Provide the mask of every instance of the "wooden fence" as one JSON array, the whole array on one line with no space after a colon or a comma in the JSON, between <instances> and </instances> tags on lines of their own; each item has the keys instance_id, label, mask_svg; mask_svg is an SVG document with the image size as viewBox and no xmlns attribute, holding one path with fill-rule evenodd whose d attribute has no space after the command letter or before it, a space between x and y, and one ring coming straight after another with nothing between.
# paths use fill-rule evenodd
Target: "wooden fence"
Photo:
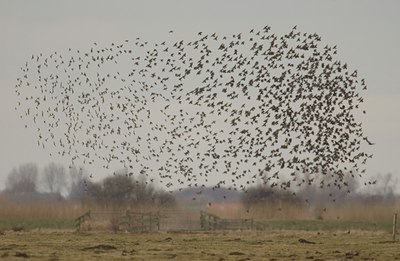
<instances>
[{"instance_id":1,"label":"wooden fence","mask_svg":"<svg viewBox=\"0 0 400 261\"><path fill-rule=\"evenodd\" d=\"M112 230L117 231L122 230L132 232L142 232L147 231L160 230L160 216L158 212L154 213L150 212L145 213L133 212L128 210L124 213L118 212L101 211L95 212L89 211L75 219L75 226L77 231L82 231L82 224L87 224L90 229L99 230Z\"/></svg>"},{"instance_id":2,"label":"wooden fence","mask_svg":"<svg viewBox=\"0 0 400 261\"><path fill-rule=\"evenodd\" d=\"M204 211L200 211L200 225L202 230L265 230L265 225L252 219L227 219L221 218L213 214Z\"/></svg>"},{"instance_id":3,"label":"wooden fence","mask_svg":"<svg viewBox=\"0 0 400 261\"><path fill-rule=\"evenodd\" d=\"M75 227L77 231L80 231L81 229L82 224L86 222L87 220L91 219L90 211L87 212L75 219Z\"/></svg>"},{"instance_id":4,"label":"wooden fence","mask_svg":"<svg viewBox=\"0 0 400 261\"><path fill-rule=\"evenodd\" d=\"M76 227L77 231L82 231L82 224L86 224L85 228L89 227L89 230L107 230L135 232L157 231L162 230L169 231L200 230L265 230L264 224L250 219L233 219L221 218L205 211L200 211L200 221L198 211L179 210L158 212L135 212L128 210L124 213L118 212L93 212L89 211L80 216L76 220Z\"/></svg>"},{"instance_id":5,"label":"wooden fence","mask_svg":"<svg viewBox=\"0 0 400 261\"><path fill-rule=\"evenodd\" d=\"M121 217L119 222L119 226L130 232L142 232L147 231L160 230L160 217L159 212L155 213L150 212L146 213L134 212L127 210L124 216Z\"/></svg>"}]
</instances>

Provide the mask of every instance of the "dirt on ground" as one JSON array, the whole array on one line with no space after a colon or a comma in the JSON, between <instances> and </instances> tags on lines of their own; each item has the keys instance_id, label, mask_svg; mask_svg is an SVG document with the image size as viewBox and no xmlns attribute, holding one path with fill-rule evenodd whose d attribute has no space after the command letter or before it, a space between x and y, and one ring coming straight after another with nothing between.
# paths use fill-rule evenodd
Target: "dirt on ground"
<instances>
[{"instance_id":1,"label":"dirt on ground","mask_svg":"<svg viewBox=\"0 0 400 261\"><path fill-rule=\"evenodd\" d=\"M146 260L263 260L393 260L400 259L400 243L391 241L391 234L383 232L349 231L344 232L266 231L261 232L239 231L209 232L179 232L129 233L74 233L70 231L29 231L19 232L6 231L0 238L0 259L9 260Z\"/></svg>"}]
</instances>

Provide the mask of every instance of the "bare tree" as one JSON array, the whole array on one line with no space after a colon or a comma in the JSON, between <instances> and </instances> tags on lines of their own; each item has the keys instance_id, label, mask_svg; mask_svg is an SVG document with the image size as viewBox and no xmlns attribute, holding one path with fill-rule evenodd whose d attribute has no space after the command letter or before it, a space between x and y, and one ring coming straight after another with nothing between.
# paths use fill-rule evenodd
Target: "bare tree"
<instances>
[{"instance_id":1,"label":"bare tree","mask_svg":"<svg viewBox=\"0 0 400 261\"><path fill-rule=\"evenodd\" d=\"M62 165L58 165L54 163L50 163L49 165L44 168L44 171L42 179L43 184L47 190L51 193L61 193L63 189L65 189L67 184L66 179L65 170L63 166Z\"/></svg>"},{"instance_id":2,"label":"bare tree","mask_svg":"<svg viewBox=\"0 0 400 261\"><path fill-rule=\"evenodd\" d=\"M135 194L135 187L133 178L129 176L120 174L116 174L116 175L105 178L102 183L103 196L103 200L109 203L118 205L126 203L137 200L137 196Z\"/></svg>"},{"instance_id":3,"label":"bare tree","mask_svg":"<svg viewBox=\"0 0 400 261\"><path fill-rule=\"evenodd\" d=\"M37 192L37 188L38 170L37 165L33 163L26 163L28 164L21 165L18 169L14 168L10 173L7 178L6 185L6 190L13 193L22 192L28 192L30 193Z\"/></svg>"},{"instance_id":4,"label":"bare tree","mask_svg":"<svg viewBox=\"0 0 400 261\"><path fill-rule=\"evenodd\" d=\"M175 196L168 192L164 191L159 191L155 193L154 198L156 203L161 206L167 207L176 205L176 200Z\"/></svg>"},{"instance_id":5,"label":"bare tree","mask_svg":"<svg viewBox=\"0 0 400 261\"><path fill-rule=\"evenodd\" d=\"M69 177L70 181L69 190L69 198L73 200L82 200L87 196L85 192L87 191L88 182L88 178L86 177L85 170L81 167L82 168L78 168L75 166L71 166L69 169Z\"/></svg>"},{"instance_id":6,"label":"bare tree","mask_svg":"<svg viewBox=\"0 0 400 261\"><path fill-rule=\"evenodd\" d=\"M147 183L146 177L142 175L141 174L137 180L135 180L135 195L137 202L142 203L152 203L152 202L155 198L155 190L152 184L148 182Z\"/></svg>"},{"instance_id":7,"label":"bare tree","mask_svg":"<svg viewBox=\"0 0 400 261\"><path fill-rule=\"evenodd\" d=\"M248 207L252 205L269 203L267 204L277 204L278 202L295 203L300 203L299 199L294 196L291 191L282 189L277 189L271 188L270 184L260 184L253 187L248 188L246 192L242 194L241 200L244 205Z\"/></svg>"}]
</instances>

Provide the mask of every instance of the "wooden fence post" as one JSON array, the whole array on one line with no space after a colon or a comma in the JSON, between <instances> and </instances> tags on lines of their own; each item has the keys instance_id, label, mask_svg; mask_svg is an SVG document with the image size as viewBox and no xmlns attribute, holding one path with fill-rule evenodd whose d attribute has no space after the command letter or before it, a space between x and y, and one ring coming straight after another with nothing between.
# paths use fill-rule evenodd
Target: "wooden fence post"
<instances>
[{"instance_id":1,"label":"wooden fence post","mask_svg":"<svg viewBox=\"0 0 400 261\"><path fill-rule=\"evenodd\" d=\"M153 214L154 213L150 212L149 223L149 231L152 231L153 223Z\"/></svg>"},{"instance_id":2,"label":"wooden fence post","mask_svg":"<svg viewBox=\"0 0 400 261\"><path fill-rule=\"evenodd\" d=\"M132 224L133 226L132 221L133 223L130 210L128 210L130 209L126 210L126 215L128 224L128 228L129 232L132 232L133 228L132 230Z\"/></svg>"},{"instance_id":3,"label":"wooden fence post","mask_svg":"<svg viewBox=\"0 0 400 261\"><path fill-rule=\"evenodd\" d=\"M91 218L91 214L90 209L89 211L80 216L76 219L75 220L76 224L75 225L77 229L77 231L80 231L81 227L81 224L85 222L86 220Z\"/></svg>"},{"instance_id":4,"label":"wooden fence post","mask_svg":"<svg viewBox=\"0 0 400 261\"><path fill-rule=\"evenodd\" d=\"M202 211L200 211L200 225L202 230L205 230L206 223L205 218L204 212Z\"/></svg>"},{"instance_id":5,"label":"wooden fence post","mask_svg":"<svg viewBox=\"0 0 400 261\"><path fill-rule=\"evenodd\" d=\"M393 241L395 241L396 233L397 216L397 213L395 213L393 217L393 224L392 237Z\"/></svg>"},{"instance_id":6,"label":"wooden fence post","mask_svg":"<svg viewBox=\"0 0 400 261\"><path fill-rule=\"evenodd\" d=\"M160 229L160 215L158 210L157 215L157 227L159 231Z\"/></svg>"},{"instance_id":7,"label":"wooden fence post","mask_svg":"<svg viewBox=\"0 0 400 261\"><path fill-rule=\"evenodd\" d=\"M144 213L143 213L139 216L141 216L141 230L143 233L144 229Z\"/></svg>"}]
</instances>

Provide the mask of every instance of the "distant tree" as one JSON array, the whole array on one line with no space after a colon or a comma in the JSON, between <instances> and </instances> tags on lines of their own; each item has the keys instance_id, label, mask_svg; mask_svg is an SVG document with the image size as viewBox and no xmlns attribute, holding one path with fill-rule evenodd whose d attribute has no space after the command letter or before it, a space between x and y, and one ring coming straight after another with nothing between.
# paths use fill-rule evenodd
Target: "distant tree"
<instances>
[{"instance_id":1,"label":"distant tree","mask_svg":"<svg viewBox=\"0 0 400 261\"><path fill-rule=\"evenodd\" d=\"M68 197L72 200L81 200L85 199L89 196L88 195L87 191L88 183L92 184L91 183L88 179L84 169L82 168L78 168L75 166L71 166L69 169L69 180L70 180Z\"/></svg>"},{"instance_id":2,"label":"distant tree","mask_svg":"<svg viewBox=\"0 0 400 261\"><path fill-rule=\"evenodd\" d=\"M398 178L390 173L384 174L378 174L377 176L371 177L374 181L365 181L363 189L365 195L363 195L365 201L372 202L382 201L387 203L394 202L398 201L398 197L397 197L395 192L398 185Z\"/></svg>"},{"instance_id":3,"label":"distant tree","mask_svg":"<svg viewBox=\"0 0 400 261\"><path fill-rule=\"evenodd\" d=\"M43 172L42 182L46 190L47 190L51 193L60 193L65 189L67 184L65 170L63 166L62 165L58 165L54 163L50 163L49 165L44 168L44 174Z\"/></svg>"},{"instance_id":4,"label":"distant tree","mask_svg":"<svg viewBox=\"0 0 400 261\"><path fill-rule=\"evenodd\" d=\"M389 173L385 174L378 174L376 181L370 182L371 184L375 185L375 182L377 185L375 190L378 191L374 193L379 194L379 192L386 197L392 197L394 194L395 189L397 188L398 182L398 178Z\"/></svg>"},{"instance_id":5,"label":"distant tree","mask_svg":"<svg viewBox=\"0 0 400 261\"><path fill-rule=\"evenodd\" d=\"M143 175L138 179L128 174L126 170L117 171L113 176L106 177L100 183L92 183L87 186L87 194L93 199L102 204L122 207L120 206L139 205L152 205L154 204L166 206L171 206L175 204L175 197L164 191L155 189L152 185L148 183Z\"/></svg>"},{"instance_id":6,"label":"distant tree","mask_svg":"<svg viewBox=\"0 0 400 261\"><path fill-rule=\"evenodd\" d=\"M155 199L155 190L152 184L149 184L146 179L145 176L140 176L140 178L136 180L135 181L135 189L134 189L136 201L143 204L146 203L152 203Z\"/></svg>"},{"instance_id":7,"label":"distant tree","mask_svg":"<svg viewBox=\"0 0 400 261\"><path fill-rule=\"evenodd\" d=\"M116 175L105 178L102 183L103 196L103 200L107 202L112 203L118 205L126 203L131 201L136 201L135 190L134 179L129 176L120 174L116 174Z\"/></svg>"},{"instance_id":8,"label":"distant tree","mask_svg":"<svg viewBox=\"0 0 400 261\"><path fill-rule=\"evenodd\" d=\"M304 180L307 185L302 187L297 191L297 195L301 198L308 201L311 206L315 206L319 207L324 205L329 202L344 202L348 200L349 196L354 196L360 186L357 180L351 177L352 173L344 173L342 178L341 185L337 183L335 174L331 172L328 172L324 175L319 175L319 176L308 174L310 173L304 173ZM309 182L309 180L313 180L315 182Z\"/></svg>"},{"instance_id":9,"label":"distant tree","mask_svg":"<svg viewBox=\"0 0 400 261\"><path fill-rule=\"evenodd\" d=\"M23 192L33 193L37 192L37 188L38 170L37 165L33 163L26 163L28 164L21 165L18 169L14 168L10 173L7 178L6 185L6 191L14 193Z\"/></svg>"},{"instance_id":10,"label":"distant tree","mask_svg":"<svg viewBox=\"0 0 400 261\"><path fill-rule=\"evenodd\" d=\"M161 206L167 206L165 207L177 205L176 204L176 197L170 193L165 191L159 191L155 193L154 197L155 203L156 203Z\"/></svg>"},{"instance_id":11,"label":"distant tree","mask_svg":"<svg viewBox=\"0 0 400 261\"><path fill-rule=\"evenodd\" d=\"M244 205L247 206L266 203L275 204L279 202L289 202L294 203L299 202L299 198L295 197L289 190L277 189L271 188L268 184L264 185L259 185L248 188L246 192L242 194L241 200Z\"/></svg>"},{"instance_id":12,"label":"distant tree","mask_svg":"<svg viewBox=\"0 0 400 261\"><path fill-rule=\"evenodd\" d=\"M98 182L94 182L89 179L82 168L77 168L73 165L69 170L70 182L69 195L69 199L83 201L92 201L107 206L114 206L118 207L141 204L155 204L167 206L171 206L175 204L175 197L167 192L155 189L144 177L137 179L133 176L129 175L126 169L118 171L111 176L109 176Z\"/></svg>"},{"instance_id":13,"label":"distant tree","mask_svg":"<svg viewBox=\"0 0 400 261\"><path fill-rule=\"evenodd\" d=\"M105 204L104 197L104 192L102 187L100 183L96 183L89 180L85 180L84 183L84 190L82 195L81 196L81 201L92 201L103 204L104 202Z\"/></svg>"}]
</instances>

